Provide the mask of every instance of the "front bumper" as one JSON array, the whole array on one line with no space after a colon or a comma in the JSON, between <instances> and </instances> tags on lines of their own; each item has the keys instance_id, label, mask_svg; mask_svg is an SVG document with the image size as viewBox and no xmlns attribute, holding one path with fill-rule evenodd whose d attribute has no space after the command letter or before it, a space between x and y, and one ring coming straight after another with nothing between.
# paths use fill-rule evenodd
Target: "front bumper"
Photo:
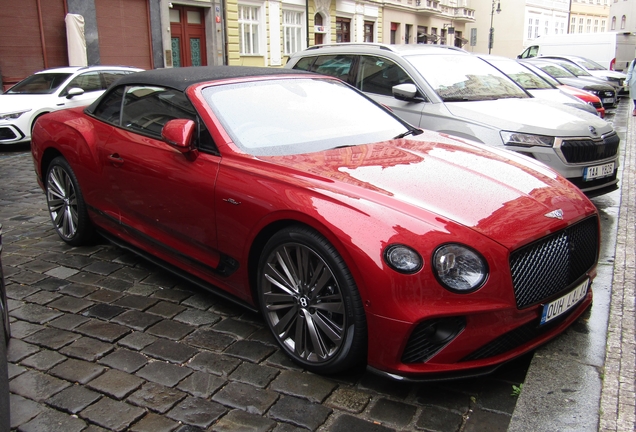
<instances>
[{"instance_id":1,"label":"front bumper","mask_svg":"<svg viewBox=\"0 0 636 432\"><path fill-rule=\"evenodd\" d=\"M554 147L532 147L528 148L512 146L506 146L507 149L515 151L540 161L561 174L585 193L589 193L609 188L619 182L617 176L619 165L618 157L620 141L617 133L613 132L597 138L579 137L556 138ZM584 173L587 168L600 166L614 162L614 171L601 177L586 179Z\"/></svg>"},{"instance_id":2,"label":"front bumper","mask_svg":"<svg viewBox=\"0 0 636 432\"><path fill-rule=\"evenodd\" d=\"M31 137L27 137L20 128L15 125L11 124L0 124L0 145L5 144L16 144L29 141Z\"/></svg>"},{"instance_id":3,"label":"front bumper","mask_svg":"<svg viewBox=\"0 0 636 432\"><path fill-rule=\"evenodd\" d=\"M592 293L591 288L584 299L575 307L553 322L540 326L541 309L539 305L524 311L520 311L513 308L506 310L493 310L465 316L466 326L458 335L426 362L406 363L402 361L405 348L409 345L418 323L407 323L376 316L369 319L369 333L374 335L374 339L369 341L369 354L368 363L370 371L399 380L422 382L471 377L490 373L503 364L539 347L560 334L575 321L592 304ZM482 353L494 353L489 356Z\"/></svg>"}]
</instances>

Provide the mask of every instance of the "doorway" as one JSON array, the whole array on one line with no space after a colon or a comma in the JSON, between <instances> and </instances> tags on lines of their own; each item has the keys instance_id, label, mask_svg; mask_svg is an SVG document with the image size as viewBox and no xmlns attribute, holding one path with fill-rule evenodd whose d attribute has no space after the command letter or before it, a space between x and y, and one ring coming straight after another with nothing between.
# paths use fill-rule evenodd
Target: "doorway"
<instances>
[{"instance_id":1,"label":"doorway","mask_svg":"<svg viewBox=\"0 0 636 432\"><path fill-rule=\"evenodd\" d=\"M172 67L202 66L207 66L205 35L205 30L204 9L190 6L175 5L169 10L170 18L172 61Z\"/></svg>"}]
</instances>

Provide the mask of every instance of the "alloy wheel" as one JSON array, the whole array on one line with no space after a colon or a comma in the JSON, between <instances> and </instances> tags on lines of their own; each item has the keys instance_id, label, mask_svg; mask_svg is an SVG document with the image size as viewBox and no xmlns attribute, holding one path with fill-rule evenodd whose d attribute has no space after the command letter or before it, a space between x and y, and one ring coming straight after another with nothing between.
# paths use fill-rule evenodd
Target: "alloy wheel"
<instances>
[{"instance_id":1,"label":"alloy wheel","mask_svg":"<svg viewBox=\"0 0 636 432\"><path fill-rule=\"evenodd\" d=\"M57 230L60 236L67 240L73 238L77 232L78 222L78 212L76 191L70 176L61 166L55 166L50 170L47 182L47 198L50 215Z\"/></svg>"},{"instance_id":2,"label":"alloy wheel","mask_svg":"<svg viewBox=\"0 0 636 432\"><path fill-rule=\"evenodd\" d=\"M287 243L278 246L269 255L263 269L262 282L265 314L275 335L286 349L296 357L313 364L321 364L327 362L337 355L345 337L346 321L346 309L341 289L333 272L325 261L312 249L305 245L294 243Z\"/></svg>"}]
</instances>

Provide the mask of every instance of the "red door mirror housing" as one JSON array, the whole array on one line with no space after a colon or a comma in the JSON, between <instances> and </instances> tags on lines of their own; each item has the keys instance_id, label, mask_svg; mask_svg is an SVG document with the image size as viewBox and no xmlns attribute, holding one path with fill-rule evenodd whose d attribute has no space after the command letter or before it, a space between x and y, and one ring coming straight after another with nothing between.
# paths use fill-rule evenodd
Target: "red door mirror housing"
<instances>
[{"instance_id":1,"label":"red door mirror housing","mask_svg":"<svg viewBox=\"0 0 636 432\"><path fill-rule=\"evenodd\" d=\"M192 146L193 137L196 130L196 125L194 121L187 119L174 119L167 122L162 129L162 138L165 142L174 147L182 153L186 153L191 151L193 147Z\"/></svg>"}]
</instances>

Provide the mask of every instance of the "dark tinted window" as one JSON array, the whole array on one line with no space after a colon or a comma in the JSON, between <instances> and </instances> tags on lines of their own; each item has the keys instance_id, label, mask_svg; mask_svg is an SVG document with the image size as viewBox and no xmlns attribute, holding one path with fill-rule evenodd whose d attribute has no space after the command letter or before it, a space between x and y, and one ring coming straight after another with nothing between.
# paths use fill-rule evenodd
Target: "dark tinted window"
<instances>
[{"instance_id":1,"label":"dark tinted window","mask_svg":"<svg viewBox=\"0 0 636 432\"><path fill-rule=\"evenodd\" d=\"M123 85L106 94L92 114L103 121L117 125L120 125L120 118L124 89Z\"/></svg>"},{"instance_id":2,"label":"dark tinted window","mask_svg":"<svg viewBox=\"0 0 636 432\"><path fill-rule=\"evenodd\" d=\"M362 91L381 95L392 96L392 87L399 84L408 83L414 83L403 69L391 61L383 58L372 56L361 56L358 71L356 86Z\"/></svg>"},{"instance_id":3,"label":"dark tinted window","mask_svg":"<svg viewBox=\"0 0 636 432\"><path fill-rule=\"evenodd\" d=\"M69 73L39 73L31 76L20 82L8 90L6 94L48 94L52 93L67 79L72 75Z\"/></svg>"},{"instance_id":4,"label":"dark tinted window","mask_svg":"<svg viewBox=\"0 0 636 432\"><path fill-rule=\"evenodd\" d=\"M166 122L173 119L191 119L196 121L196 112L184 94L179 91L160 87L142 86L129 86L124 97L124 103L122 121L124 127L160 138L162 129Z\"/></svg>"},{"instance_id":5,"label":"dark tinted window","mask_svg":"<svg viewBox=\"0 0 636 432\"><path fill-rule=\"evenodd\" d=\"M302 70L309 71L311 70L311 66L313 62L315 59L315 57L306 57L301 59L294 65L293 69L297 69Z\"/></svg>"},{"instance_id":6,"label":"dark tinted window","mask_svg":"<svg viewBox=\"0 0 636 432\"><path fill-rule=\"evenodd\" d=\"M353 63L353 56L345 55L331 55L327 56L321 56L317 58L310 71L335 77L347 82L350 82Z\"/></svg>"},{"instance_id":7,"label":"dark tinted window","mask_svg":"<svg viewBox=\"0 0 636 432\"><path fill-rule=\"evenodd\" d=\"M88 72L77 76L71 80L60 95L65 96L71 88L81 88L86 93L96 91L100 91L105 89L102 84L100 77L100 73L96 71L92 72Z\"/></svg>"},{"instance_id":8,"label":"dark tinted window","mask_svg":"<svg viewBox=\"0 0 636 432\"><path fill-rule=\"evenodd\" d=\"M200 119L191 103L181 91L167 88L148 86L128 86L124 96L122 123L123 127L160 139L163 126L172 119L189 119L194 121L198 126L197 143L195 143L200 149L215 152L216 148L209 133Z\"/></svg>"},{"instance_id":9,"label":"dark tinted window","mask_svg":"<svg viewBox=\"0 0 636 432\"><path fill-rule=\"evenodd\" d=\"M101 75L104 86L104 88L108 88L111 84L119 78L130 73L132 73L132 71L104 71L106 72L101 72Z\"/></svg>"}]
</instances>

